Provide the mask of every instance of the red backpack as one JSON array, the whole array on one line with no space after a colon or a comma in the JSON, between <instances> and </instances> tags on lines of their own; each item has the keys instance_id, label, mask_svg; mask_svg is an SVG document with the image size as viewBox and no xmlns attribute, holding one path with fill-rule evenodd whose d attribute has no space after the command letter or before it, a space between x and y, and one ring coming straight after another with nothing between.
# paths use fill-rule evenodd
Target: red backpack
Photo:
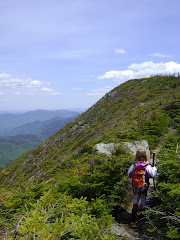
<instances>
[{"instance_id":1,"label":"red backpack","mask_svg":"<svg viewBox=\"0 0 180 240\"><path fill-rule=\"evenodd\" d=\"M146 169L138 169L136 166L132 175L132 183L133 191L137 193L141 193L146 191L148 188L148 186L146 182L145 184L145 179Z\"/></svg>"}]
</instances>

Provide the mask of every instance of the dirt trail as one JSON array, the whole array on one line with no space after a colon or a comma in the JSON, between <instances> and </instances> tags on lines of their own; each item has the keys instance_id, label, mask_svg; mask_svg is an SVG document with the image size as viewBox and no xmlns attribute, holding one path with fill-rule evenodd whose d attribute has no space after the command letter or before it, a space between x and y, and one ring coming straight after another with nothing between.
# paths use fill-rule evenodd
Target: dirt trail
<instances>
[{"instance_id":1,"label":"dirt trail","mask_svg":"<svg viewBox=\"0 0 180 240\"><path fill-rule=\"evenodd\" d=\"M144 215L140 212L138 212L138 216L136 221L134 222L133 222L131 217L131 213L133 202L133 194L131 189L125 200L119 207L119 209L115 209L115 220L113 223L112 228L112 232L116 234L117 238L116 239L118 240L125 236L127 237L123 239L130 240L144 240L149 239L153 240L154 238L149 235L147 231L143 228L143 221L145 220ZM153 191L154 193L153 186L153 181L150 182L150 187L148 191L147 202L147 206L151 206L153 204L154 200Z\"/></svg>"},{"instance_id":2,"label":"dirt trail","mask_svg":"<svg viewBox=\"0 0 180 240\"><path fill-rule=\"evenodd\" d=\"M155 238L148 232L147 231L144 226L144 221L148 222L147 221L142 213L143 212L138 211L138 215L137 220L133 222L131 214L133 205L134 195L132 191L131 182L129 178L127 184L128 188L127 190L127 194L123 202L118 206L117 207L114 212L115 221L113 223L112 228L111 228L113 233L115 233L117 237L116 240L118 240L124 237L123 239L130 240L148 240L146 239L152 240ZM154 195L155 190L154 189L154 183L152 178L150 178L149 181L149 187L147 197L147 206L151 208L158 204L158 199ZM158 152L160 152L161 146L159 146L153 151L157 157ZM155 162L159 161L158 160L155 156ZM152 161L152 159L151 158L150 165ZM141 206L139 203L139 207Z\"/></svg>"}]
</instances>

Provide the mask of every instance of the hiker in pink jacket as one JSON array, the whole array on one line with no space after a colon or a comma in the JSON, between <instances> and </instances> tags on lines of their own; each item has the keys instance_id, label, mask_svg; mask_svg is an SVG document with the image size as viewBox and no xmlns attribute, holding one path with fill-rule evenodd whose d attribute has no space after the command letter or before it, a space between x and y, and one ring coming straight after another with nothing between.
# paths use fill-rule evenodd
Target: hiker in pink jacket
<instances>
[{"instance_id":1,"label":"hiker in pink jacket","mask_svg":"<svg viewBox=\"0 0 180 240\"><path fill-rule=\"evenodd\" d=\"M132 216L133 220L135 220L137 215L138 205L140 198L141 200L142 210L143 212L146 208L146 202L147 192L149 185L149 178L155 178L157 174L157 169L156 167L152 167L147 160L147 156L146 151L145 151L141 149L136 151L135 163L131 165L131 166L128 171L128 175L131 179L132 177L132 182L134 193L134 200L132 212ZM135 187L135 182L138 182L139 186ZM140 176L141 180L136 179L139 178L136 176Z\"/></svg>"}]
</instances>

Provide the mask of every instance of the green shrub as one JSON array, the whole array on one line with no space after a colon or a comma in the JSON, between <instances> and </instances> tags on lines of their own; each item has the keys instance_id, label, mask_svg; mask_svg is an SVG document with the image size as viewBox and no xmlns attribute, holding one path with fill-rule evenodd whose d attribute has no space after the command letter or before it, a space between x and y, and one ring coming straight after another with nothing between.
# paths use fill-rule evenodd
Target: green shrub
<instances>
[{"instance_id":1,"label":"green shrub","mask_svg":"<svg viewBox=\"0 0 180 240\"><path fill-rule=\"evenodd\" d=\"M150 229L154 231L154 233L158 235L158 237L154 239L179 239L180 230L179 226L180 220L180 183L179 185L180 179L180 151L177 147L177 144L180 140L180 136L175 132L167 134L164 140L164 144L161 152L158 157L159 158L158 167L157 187L156 196L159 198L160 202L154 209L150 210L150 218L149 216L151 226L154 226Z\"/></svg>"},{"instance_id":2,"label":"green shrub","mask_svg":"<svg viewBox=\"0 0 180 240\"><path fill-rule=\"evenodd\" d=\"M61 195L60 199L55 204L51 204L44 206L43 205L42 199L33 205L32 209L23 216L19 222L19 226L18 231L23 239L54 239L59 238L64 239L93 239L102 240L109 239L114 240L115 237L105 232L105 228L106 229L111 226L112 218L107 212L105 205L103 200L93 200L92 204L87 201L83 198L79 199L73 199L70 197L63 195ZM46 196L43 200L45 200Z\"/></svg>"}]
</instances>

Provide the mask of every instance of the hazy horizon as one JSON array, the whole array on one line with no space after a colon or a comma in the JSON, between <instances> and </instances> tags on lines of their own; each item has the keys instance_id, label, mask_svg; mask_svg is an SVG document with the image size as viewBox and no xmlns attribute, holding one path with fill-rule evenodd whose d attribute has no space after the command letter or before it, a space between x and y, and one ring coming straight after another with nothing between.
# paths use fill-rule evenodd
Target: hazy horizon
<instances>
[{"instance_id":1,"label":"hazy horizon","mask_svg":"<svg viewBox=\"0 0 180 240\"><path fill-rule=\"evenodd\" d=\"M37 111L42 111L40 110L45 111L62 111L60 110L64 111L63 110L79 112L83 112L87 110L87 108L68 108L52 109L47 109L43 108L45 109L18 109L20 110L16 109L4 110L0 110L0 114L5 113L23 113Z\"/></svg>"}]
</instances>

